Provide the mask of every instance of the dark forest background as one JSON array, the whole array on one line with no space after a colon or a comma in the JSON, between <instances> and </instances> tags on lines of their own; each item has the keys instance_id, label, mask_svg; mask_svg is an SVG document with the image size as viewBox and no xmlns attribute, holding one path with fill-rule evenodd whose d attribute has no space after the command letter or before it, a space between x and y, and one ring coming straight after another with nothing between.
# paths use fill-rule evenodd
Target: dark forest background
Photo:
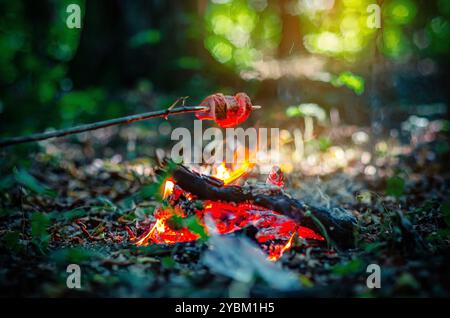
<instances>
[{"instance_id":1,"label":"dark forest background","mask_svg":"<svg viewBox=\"0 0 450 318\"><path fill-rule=\"evenodd\" d=\"M346 122L366 125L378 120L383 122L383 128L404 118L403 112L415 112L417 107L425 106L427 114L445 112L449 95L447 74L450 37L450 4L446 1L392 0L383 2L382 28L368 34L360 27L362 45L353 55L335 51L321 50L319 41L316 48L305 46L307 36L330 30L339 35L339 25L349 12L356 11L365 18L365 1L336 1L332 10L315 13L291 9L303 1L165 1L159 0L137 1L2 1L0 7L0 135L6 136L36 132L51 127L55 128L167 107L179 96L191 96L188 105L197 103L213 92L233 93L244 90L258 103L265 106L265 114L254 119L271 122L274 112L283 113L288 106L303 103L316 103L326 109L337 108ZM232 18L240 10L255 19L256 26L249 31L251 42L243 47L258 50L259 58L281 60L286 58L316 56L323 59L326 71L337 77L345 71L363 80L363 90L345 82L338 85L305 77L294 78L287 76L275 79L242 79L241 72L251 67L252 59L237 61L236 55L228 57L230 45L236 51L225 32L217 31L214 20L221 9ZM69 3L80 3L83 15L81 29L69 29L64 22L68 15L65 9ZM258 28L265 23L265 14L274 21L272 35L264 37ZM213 40L224 41L225 45L210 47ZM275 118L288 121L288 115ZM325 4L331 1L318 1Z\"/></svg>"}]
</instances>

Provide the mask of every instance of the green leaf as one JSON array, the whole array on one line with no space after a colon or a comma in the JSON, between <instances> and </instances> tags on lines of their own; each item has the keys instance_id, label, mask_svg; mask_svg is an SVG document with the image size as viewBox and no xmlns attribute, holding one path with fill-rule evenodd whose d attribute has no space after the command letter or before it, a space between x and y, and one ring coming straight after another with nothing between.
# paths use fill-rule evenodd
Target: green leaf
<instances>
[{"instance_id":1,"label":"green leaf","mask_svg":"<svg viewBox=\"0 0 450 318\"><path fill-rule=\"evenodd\" d=\"M444 220L447 226L450 227L450 203L446 202L441 205L440 209L444 218Z\"/></svg>"},{"instance_id":2,"label":"green leaf","mask_svg":"<svg viewBox=\"0 0 450 318\"><path fill-rule=\"evenodd\" d=\"M298 106L291 106L286 109L286 115L289 117L299 117L301 116L301 112Z\"/></svg>"},{"instance_id":3,"label":"green leaf","mask_svg":"<svg viewBox=\"0 0 450 318\"><path fill-rule=\"evenodd\" d=\"M405 184L405 180L399 176L393 176L387 180L387 184L386 193L388 195L393 196L398 198L404 194Z\"/></svg>"},{"instance_id":4,"label":"green leaf","mask_svg":"<svg viewBox=\"0 0 450 318\"><path fill-rule=\"evenodd\" d=\"M102 196L96 199L102 204L103 204L105 208L109 208L113 211L121 210L120 209L117 205L112 202L107 198Z\"/></svg>"},{"instance_id":5,"label":"green leaf","mask_svg":"<svg viewBox=\"0 0 450 318\"><path fill-rule=\"evenodd\" d=\"M82 209L73 209L75 210L71 210L63 212L59 212L55 211L48 214L48 215L51 219L62 220L71 220L75 218L79 218L84 216L86 215L86 211Z\"/></svg>"},{"instance_id":6,"label":"green leaf","mask_svg":"<svg viewBox=\"0 0 450 318\"><path fill-rule=\"evenodd\" d=\"M153 198L159 200L161 199L161 195L160 191L162 184L163 183L157 182L143 186L135 195L136 199L141 200Z\"/></svg>"},{"instance_id":7,"label":"green leaf","mask_svg":"<svg viewBox=\"0 0 450 318\"><path fill-rule=\"evenodd\" d=\"M176 262L170 256L166 256L161 259L161 263L164 268L168 269L173 268L176 264Z\"/></svg>"},{"instance_id":8,"label":"green leaf","mask_svg":"<svg viewBox=\"0 0 450 318\"><path fill-rule=\"evenodd\" d=\"M370 253L378 250L382 247L385 246L385 243L383 242L375 242L373 243L369 243L364 246L364 251Z\"/></svg>"},{"instance_id":9,"label":"green leaf","mask_svg":"<svg viewBox=\"0 0 450 318\"><path fill-rule=\"evenodd\" d=\"M33 242L42 250L44 250L48 247L49 239L50 241L50 236L48 232L48 228L50 225L50 217L44 213L36 212L32 214L31 225L31 233L33 238Z\"/></svg>"},{"instance_id":10,"label":"green leaf","mask_svg":"<svg viewBox=\"0 0 450 318\"><path fill-rule=\"evenodd\" d=\"M319 143L319 147L322 152L326 151L332 144L331 140L327 137L321 136L318 141Z\"/></svg>"},{"instance_id":11,"label":"green leaf","mask_svg":"<svg viewBox=\"0 0 450 318\"><path fill-rule=\"evenodd\" d=\"M161 33L159 30L151 29L147 29L149 30L142 31L134 35L129 41L129 46L133 48L136 48L146 44L154 44L160 42L161 38Z\"/></svg>"},{"instance_id":12,"label":"green leaf","mask_svg":"<svg viewBox=\"0 0 450 318\"><path fill-rule=\"evenodd\" d=\"M300 275L299 278L300 281L302 286L309 288L310 288L314 287L314 283L310 280L310 278L304 275Z\"/></svg>"},{"instance_id":13,"label":"green leaf","mask_svg":"<svg viewBox=\"0 0 450 318\"><path fill-rule=\"evenodd\" d=\"M358 95L360 95L364 93L365 87L365 81L363 77L356 75L349 71L348 71L340 73L337 77L335 77L331 82L333 86L340 87L345 86L350 89Z\"/></svg>"},{"instance_id":14,"label":"green leaf","mask_svg":"<svg viewBox=\"0 0 450 318\"><path fill-rule=\"evenodd\" d=\"M23 248L23 246L20 242L21 233L16 231L10 231L12 232L7 232L3 237L3 239L4 243L7 248L16 252L18 252L22 250Z\"/></svg>"},{"instance_id":15,"label":"green leaf","mask_svg":"<svg viewBox=\"0 0 450 318\"><path fill-rule=\"evenodd\" d=\"M1 179L0 180L0 191L6 190L10 188L14 183L14 177L11 175L9 175Z\"/></svg>"},{"instance_id":16,"label":"green leaf","mask_svg":"<svg viewBox=\"0 0 450 318\"><path fill-rule=\"evenodd\" d=\"M205 240L209 237L208 236L203 225L201 223L197 216L191 216L193 217L188 217L185 222L186 222L187 228L192 232L198 235L199 235L201 240Z\"/></svg>"},{"instance_id":17,"label":"green leaf","mask_svg":"<svg viewBox=\"0 0 450 318\"><path fill-rule=\"evenodd\" d=\"M396 283L398 286L405 287L409 287L415 289L419 289L420 287L420 285L418 281L409 273L404 273L397 279Z\"/></svg>"},{"instance_id":18,"label":"green leaf","mask_svg":"<svg viewBox=\"0 0 450 318\"><path fill-rule=\"evenodd\" d=\"M15 168L14 171L15 181L34 192L41 195L46 195L51 197L55 197L56 193L44 185L43 185L25 170L21 169L19 170Z\"/></svg>"},{"instance_id":19,"label":"green leaf","mask_svg":"<svg viewBox=\"0 0 450 318\"><path fill-rule=\"evenodd\" d=\"M80 247L74 247L70 248L65 248L53 251L50 255L50 259L57 263L62 264L67 264L72 263L79 264L91 260L92 258L101 257L100 253L92 250Z\"/></svg>"},{"instance_id":20,"label":"green leaf","mask_svg":"<svg viewBox=\"0 0 450 318\"><path fill-rule=\"evenodd\" d=\"M47 229L50 225L50 219L46 214L38 212L36 212L32 214L32 219L31 223L32 229L32 235L38 237L42 236L47 235Z\"/></svg>"},{"instance_id":21,"label":"green leaf","mask_svg":"<svg viewBox=\"0 0 450 318\"><path fill-rule=\"evenodd\" d=\"M364 263L361 258L356 258L346 263L344 263L336 264L332 269L333 273L342 276L350 274L358 273L364 270Z\"/></svg>"},{"instance_id":22,"label":"green leaf","mask_svg":"<svg viewBox=\"0 0 450 318\"><path fill-rule=\"evenodd\" d=\"M205 240L208 238L208 234L207 234L203 225L200 221L198 217L194 215L184 218L177 215L173 215L170 219L170 223L171 222L176 226L182 228L186 228L193 233L198 234L201 240Z\"/></svg>"}]
</instances>

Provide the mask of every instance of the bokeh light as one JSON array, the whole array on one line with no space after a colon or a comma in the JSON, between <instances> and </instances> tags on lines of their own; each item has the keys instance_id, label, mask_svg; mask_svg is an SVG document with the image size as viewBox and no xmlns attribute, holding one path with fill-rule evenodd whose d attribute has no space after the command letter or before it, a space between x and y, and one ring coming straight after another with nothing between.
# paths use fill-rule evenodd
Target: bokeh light
<instances>
[{"instance_id":1,"label":"bokeh light","mask_svg":"<svg viewBox=\"0 0 450 318\"><path fill-rule=\"evenodd\" d=\"M280 40L281 28L281 21L274 9L268 6L266 2L256 1L232 0L228 1L213 1L209 3L205 17L208 34L205 40L205 47L218 62L224 64L234 67L239 71L250 67L252 63L260 59L262 55L270 55L277 46Z\"/></svg>"}]
</instances>

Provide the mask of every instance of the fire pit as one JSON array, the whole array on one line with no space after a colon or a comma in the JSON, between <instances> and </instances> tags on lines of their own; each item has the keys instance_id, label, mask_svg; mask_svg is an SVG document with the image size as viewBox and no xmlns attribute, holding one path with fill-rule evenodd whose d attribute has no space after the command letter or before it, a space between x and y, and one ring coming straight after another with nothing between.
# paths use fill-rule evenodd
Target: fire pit
<instances>
[{"instance_id":1,"label":"fire pit","mask_svg":"<svg viewBox=\"0 0 450 318\"><path fill-rule=\"evenodd\" d=\"M250 172L252 165L245 162L236 169L231 171L223 164L218 167L215 175L210 176L199 174L181 165L176 165L164 171L170 175L163 183L163 194L164 204L158 207L154 214L155 219L139 237L133 237L133 241L139 246L151 244L170 244L193 241L203 238L211 230L215 231L220 234L227 234L253 226L256 230L254 238L266 253L269 260L276 261L282 256L284 252L290 249L296 237L306 240L325 241L333 242L339 246L348 246L352 244L352 234L355 221L352 215L348 213L338 216L331 211L308 206L301 201L291 198L283 191L284 181L284 174L276 165L269 174L265 183L259 183L252 185L237 186L232 184ZM206 217L210 220L214 228L212 229L205 225ZM186 226L186 219L195 220L190 226Z\"/></svg>"}]
</instances>

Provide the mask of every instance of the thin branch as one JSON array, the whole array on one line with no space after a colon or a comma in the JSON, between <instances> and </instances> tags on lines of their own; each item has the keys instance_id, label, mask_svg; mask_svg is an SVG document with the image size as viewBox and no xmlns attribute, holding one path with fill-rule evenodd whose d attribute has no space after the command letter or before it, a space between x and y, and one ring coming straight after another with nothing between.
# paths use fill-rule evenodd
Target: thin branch
<instances>
[{"instance_id":1,"label":"thin branch","mask_svg":"<svg viewBox=\"0 0 450 318\"><path fill-rule=\"evenodd\" d=\"M209 108L206 106L182 106L180 107L172 108L139 114L118 118L87 124L77 126L58 130L18 137L8 138L0 140L0 148L12 145L28 142L37 141L79 133L103 128L116 125L127 124L153 118L162 117L167 119L170 115L174 115L193 112L204 111Z\"/></svg>"}]
</instances>

